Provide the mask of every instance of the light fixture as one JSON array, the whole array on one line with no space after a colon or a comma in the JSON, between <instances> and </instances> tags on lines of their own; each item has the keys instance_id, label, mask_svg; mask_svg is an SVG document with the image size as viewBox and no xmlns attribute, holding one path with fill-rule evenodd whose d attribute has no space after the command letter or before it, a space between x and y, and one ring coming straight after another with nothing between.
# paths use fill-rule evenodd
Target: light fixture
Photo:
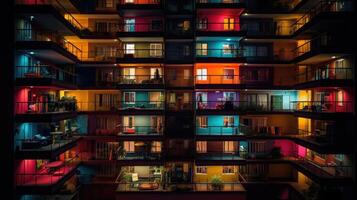
<instances>
[{"instance_id":1,"label":"light fixture","mask_svg":"<svg viewBox=\"0 0 357 200\"><path fill-rule=\"evenodd\" d=\"M30 16L30 21L33 21L34 17L35 16Z\"/></svg>"},{"instance_id":2,"label":"light fixture","mask_svg":"<svg viewBox=\"0 0 357 200\"><path fill-rule=\"evenodd\" d=\"M248 89L243 90L246 91L248 91Z\"/></svg>"},{"instance_id":3,"label":"light fixture","mask_svg":"<svg viewBox=\"0 0 357 200\"><path fill-rule=\"evenodd\" d=\"M335 56L333 56L330 58L334 59L337 57Z\"/></svg>"},{"instance_id":4,"label":"light fixture","mask_svg":"<svg viewBox=\"0 0 357 200\"><path fill-rule=\"evenodd\" d=\"M244 13L244 16L247 16L248 14L249 13Z\"/></svg>"},{"instance_id":5,"label":"light fixture","mask_svg":"<svg viewBox=\"0 0 357 200\"><path fill-rule=\"evenodd\" d=\"M337 61L341 62L345 60L343 59L338 59Z\"/></svg>"},{"instance_id":6,"label":"light fixture","mask_svg":"<svg viewBox=\"0 0 357 200\"><path fill-rule=\"evenodd\" d=\"M34 54L35 54L35 53L31 51L31 52L28 53L32 55Z\"/></svg>"},{"instance_id":7,"label":"light fixture","mask_svg":"<svg viewBox=\"0 0 357 200\"><path fill-rule=\"evenodd\" d=\"M249 64L245 63L243 64L246 66Z\"/></svg>"},{"instance_id":8,"label":"light fixture","mask_svg":"<svg viewBox=\"0 0 357 200\"><path fill-rule=\"evenodd\" d=\"M231 38L228 38L225 40L230 41L231 41Z\"/></svg>"},{"instance_id":9,"label":"light fixture","mask_svg":"<svg viewBox=\"0 0 357 200\"><path fill-rule=\"evenodd\" d=\"M119 39L114 39L115 42L119 41L117 40Z\"/></svg>"},{"instance_id":10,"label":"light fixture","mask_svg":"<svg viewBox=\"0 0 357 200\"><path fill-rule=\"evenodd\" d=\"M220 93L220 91L215 91L215 93Z\"/></svg>"}]
</instances>

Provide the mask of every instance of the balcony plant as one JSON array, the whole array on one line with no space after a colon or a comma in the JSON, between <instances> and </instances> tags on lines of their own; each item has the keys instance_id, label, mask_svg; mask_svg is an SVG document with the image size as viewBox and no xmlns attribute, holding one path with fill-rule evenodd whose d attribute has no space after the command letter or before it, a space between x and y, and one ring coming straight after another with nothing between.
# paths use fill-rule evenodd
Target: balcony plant
<instances>
[{"instance_id":1,"label":"balcony plant","mask_svg":"<svg viewBox=\"0 0 357 200\"><path fill-rule=\"evenodd\" d=\"M216 175L214 175L211 180L211 185L213 190L221 190L223 186L223 182L220 176Z\"/></svg>"}]
</instances>

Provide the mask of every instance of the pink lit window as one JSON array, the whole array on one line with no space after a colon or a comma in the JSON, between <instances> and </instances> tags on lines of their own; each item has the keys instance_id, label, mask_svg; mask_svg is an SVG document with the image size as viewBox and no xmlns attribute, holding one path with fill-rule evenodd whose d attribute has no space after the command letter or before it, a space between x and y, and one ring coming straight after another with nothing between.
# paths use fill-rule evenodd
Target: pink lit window
<instances>
[{"instance_id":1,"label":"pink lit window","mask_svg":"<svg viewBox=\"0 0 357 200\"><path fill-rule=\"evenodd\" d=\"M343 106L344 104L343 105L344 101L344 94L342 90L339 90L337 93L337 102L338 106Z\"/></svg>"}]
</instances>

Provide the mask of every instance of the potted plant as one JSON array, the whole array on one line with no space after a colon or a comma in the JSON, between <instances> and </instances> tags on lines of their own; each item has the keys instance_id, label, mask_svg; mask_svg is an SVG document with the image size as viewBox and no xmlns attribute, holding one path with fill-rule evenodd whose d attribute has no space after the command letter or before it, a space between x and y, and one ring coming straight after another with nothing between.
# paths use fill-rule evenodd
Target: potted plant
<instances>
[{"instance_id":1,"label":"potted plant","mask_svg":"<svg viewBox=\"0 0 357 200\"><path fill-rule=\"evenodd\" d=\"M221 190L223 186L223 182L220 176L214 175L211 180L211 185L213 190Z\"/></svg>"}]
</instances>

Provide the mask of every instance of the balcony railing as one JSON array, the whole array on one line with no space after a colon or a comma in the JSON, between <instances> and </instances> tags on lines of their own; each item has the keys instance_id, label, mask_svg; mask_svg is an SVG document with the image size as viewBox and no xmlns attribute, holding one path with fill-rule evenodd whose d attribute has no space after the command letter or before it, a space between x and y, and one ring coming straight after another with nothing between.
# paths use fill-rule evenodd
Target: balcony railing
<instances>
[{"instance_id":1,"label":"balcony railing","mask_svg":"<svg viewBox=\"0 0 357 200\"><path fill-rule=\"evenodd\" d=\"M297 79L298 83L303 83L311 81L328 80L352 80L353 78L353 69L351 68L320 68L316 69L308 69L304 72L299 74L297 74Z\"/></svg>"},{"instance_id":2,"label":"balcony railing","mask_svg":"<svg viewBox=\"0 0 357 200\"><path fill-rule=\"evenodd\" d=\"M163 125L159 125L157 126L119 126L119 135L125 136L150 135L162 135L163 133L164 128Z\"/></svg>"},{"instance_id":3,"label":"balcony railing","mask_svg":"<svg viewBox=\"0 0 357 200\"><path fill-rule=\"evenodd\" d=\"M175 76L169 75L165 77L165 83L167 86L176 87L188 87L193 86L193 83L194 79L191 75L185 76Z\"/></svg>"},{"instance_id":4,"label":"balcony railing","mask_svg":"<svg viewBox=\"0 0 357 200\"><path fill-rule=\"evenodd\" d=\"M243 49L204 49L196 48L196 57L201 58L232 58L243 57L244 55Z\"/></svg>"},{"instance_id":5,"label":"balcony railing","mask_svg":"<svg viewBox=\"0 0 357 200\"><path fill-rule=\"evenodd\" d=\"M202 127L196 126L196 135L200 135L217 136L229 136L248 135L250 131L248 126L242 125L236 126L234 125L229 125L225 126L206 126Z\"/></svg>"},{"instance_id":6,"label":"balcony railing","mask_svg":"<svg viewBox=\"0 0 357 200\"><path fill-rule=\"evenodd\" d=\"M66 134L58 132L50 132L51 136L39 136L42 138L35 138L35 137L27 139L22 139L16 140L17 146L16 144L17 149L15 150L20 151L33 151L37 152L46 151L53 151L61 148L66 146L71 143L77 139L76 137L72 137Z\"/></svg>"},{"instance_id":7,"label":"balcony railing","mask_svg":"<svg viewBox=\"0 0 357 200\"><path fill-rule=\"evenodd\" d=\"M321 13L324 12L341 12L352 11L353 7L352 1L339 1L323 0L321 1L320 1L313 7L309 10L300 18L293 24L292 23L292 28L293 32L295 32L305 25L305 24L309 22L315 17Z\"/></svg>"},{"instance_id":8,"label":"balcony railing","mask_svg":"<svg viewBox=\"0 0 357 200\"><path fill-rule=\"evenodd\" d=\"M66 50L77 57L77 58L81 58L82 56L82 51L76 46L70 42L66 40L61 36L54 32L50 31L43 30L23 29L17 29L16 32L16 40L19 41L38 41L53 42L59 45Z\"/></svg>"},{"instance_id":9,"label":"balcony railing","mask_svg":"<svg viewBox=\"0 0 357 200\"><path fill-rule=\"evenodd\" d=\"M124 5L133 4L144 5L149 4L147 5L154 4L160 4L161 2L161 0L119 0L119 4Z\"/></svg>"},{"instance_id":10,"label":"balcony railing","mask_svg":"<svg viewBox=\"0 0 357 200\"><path fill-rule=\"evenodd\" d=\"M76 76L75 74L56 67L44 65L39 65L37 66L16 66L16 79L21 78L37 80L37 79L46 78L51 79L62 82L74 84L76 83Z\"/></svg>"},{"instance_id":11,"label":"balcony railing","mask_svg":"<svg viewBox=\"0 0 357 200\"><path fill-rule=\"evenodd\" d=\"M16 0L16 4L29 5L50 5L54 7L64 18L76 28L82 31L83 27L71 14L58 0Z\"/></svg>"},{"instance_id":12,"label":"balcony railing","mask_svg":"<svg viewBox=\"0 0 357 200\"><path fill-rule=\"evenodd\" d=\"M162 32L164 26L163 21L159 20L155 23L156 22L146 23L127 23L119 24L119 32L126 32L130 33L130 32L134 33L139 32Z\"/></svg>"},{"instance_id":13,"label":"balcony railing","mask_svg":"<svg viewBox=\"0 0 357 200\"><path fill-rule=\"evenodd\" d=\"M101 52L95 51L89 51L83 52L83 55L81 59L82 61L95 62L115 62L117 57L120 57L120 55L117 49L113 50L109 50Z\"/></svg>"},{"instance_id":14,"label":"balcony railing","mask_svg":"<svg viewBox=\"0 0 357 200\"><path fill-rule=\"evenodd\" d=\"M237 22L233 23L226 23L212 22L208 22L206 23L198 23L196 27L198 31L214 31L227 32L236 31L240 31L240 23Z\"/></svg>"},{"instance_id":15,"label":"balcony railing","mask_svg":"<svg viewBox=\"0 0 357 200\"><path fill-rule=\"evenodd\" d=\"M244 150L236 150L227 152L221 151L213 151L207 150L209 151L201 152L197 152L196 150L196 158L200 159L209 160L242 160L248 157L248 152Z\"/></svg>"},{"instance_id":16,"label":"balcony railing","mask_svg":"<svg viewBox=\"0 0 357 200\"><path fill-rule=\"evenodd\" d=\"M44 167L40 170L36 172L28 173L16 173L16 185L19 186L35 186L52 185L57 183L65 176L74 170L79 163L79 158L75 157L65 161L58 161L50 162L44 165Z\"/></svg>"},{"instance_id":17,"label":"balcony railing","mask_svg":"<svg viewBox=\"0 0 357 200\"><path fill-rule=\"evenodd\" d=\"M77 106L76 102L72 101L42 101L44 102L38 101L31 101L29 102L16 102L15 107L16 105L16 114L35 114L52 113L73 112L77 111Z\"/></svg>"},{"instance_id":18,"label":"balcony railing","mask_svg":"<svg viewBox=\"0 0 357 200\"><path fill-rule=\"evenodd\" d=\"M135 101L131 102L123 101L118 101L110 103L90 102L79 102L77 103L78 109L78 111L116 111L129 109L144 110L159 110L164 109L164 101Z\"/></svg>"},{"instance_id":19,"label":"balcony railing","mask_svg":"<svg viewBox=\"0 0 357 200\"><path fill-rule=\"evenodd\" d=\"M283 105L275 108L273 105L275 104L264 101L259 102L247 101L203 101L197 100L196 103L196 109L199 110L213 110L234 111L291 111L292 107L290 105L287 107Z\"/></svg>"},{"instance_id":20,"label":"balcony railing","mask_svg":"<svg viewBox=\"0 0 357 200\"><path fill-rule=\"evenodd\" d=\"M206 192L214 192L221 191L219 192L241 191L245 191L245 190L241 183L237 182L224 182L219 188L213 187L211 183L158 183L153 181L151 182L146 181L138 184L136 188L134 183L118 183L117 191L120 192L124 192L143 191L147 192L154 191L170 192L181 191L185 191ZM143 188L144 186L149 187L149 189L145 189Z\"/></svg>"},{"instance_id":21,"label":"balcony railing","mask_svg":"<svg viewBox=\"0 0 357 200\"><path fill-rule=\"evenodd\" d=\"M243 77L239 75L196 75L195 78L195 83L198 84L240 84L241 80Z\"/></svg>"},{"instance_id":22,"label":"balcony railing","mask_svg":"<svg viewBox=\"0 0 357 200\"><path fill-rule=\"evenodd\" d=\"M155 84L153 85L164 84L163 75L123 75L118 77L119 79L117 84L138 84L148 85Z\"/></svg>"},{"instance_id":23,"label":"balcony railing","mask_svg":"<svg viewBox=\"0 0 357 200\"><path fill-rule=\"evenodd\" d=\"M192 102L179 102L178 100L175 102L170 102L166 103L168 111L169 110L175 111L182 110L191 110L193 109L192 104L193 106Z\"/></svg>"},{"instance_id":24,"label":"balcony railing","mask_svg":"<svg viewBox=\"0 0 357 200\"><path fill-rule=\"evenodd\" d=\"M124 154L118 156L118 160L160 160L162 156L162 153L160 152L153 152L147 151L149 152L143 151L137 151L135 152L124 152Z\"/></svg>"},{"instance_id":25,"label":"balcony railing","mask_svg":"<svg viewBox=\"0 0 357 200\"><path fill-rule=\"evenodd\" d=\"M196 3L203 4L231 4L242 3L245 1L243 0L196 0Z\"/></svg>"},{"instance_id":26,"label":"balcony railing","mask_svg":"<svg viewBox=\"0 0 357 200\"><path fill-rule=\"evenodd\" d=\"M306 112L323 113L347 112L353 112L352 101L293 101L291 102L292 106L291 107L296 111Z\"/></svg>"},{"instance_id":27,"label":"balcony railing","mask_svg":"<svg viewBox=\"0 0 357 200\"><path fill-rule=\"evenodd\" d=\"M119 58L129 59L132 58L163 58L164 56L164 50L162 49L140 49L126 50L120 49L118 50L119 56Z\"/></svg>"}]
</instances>

